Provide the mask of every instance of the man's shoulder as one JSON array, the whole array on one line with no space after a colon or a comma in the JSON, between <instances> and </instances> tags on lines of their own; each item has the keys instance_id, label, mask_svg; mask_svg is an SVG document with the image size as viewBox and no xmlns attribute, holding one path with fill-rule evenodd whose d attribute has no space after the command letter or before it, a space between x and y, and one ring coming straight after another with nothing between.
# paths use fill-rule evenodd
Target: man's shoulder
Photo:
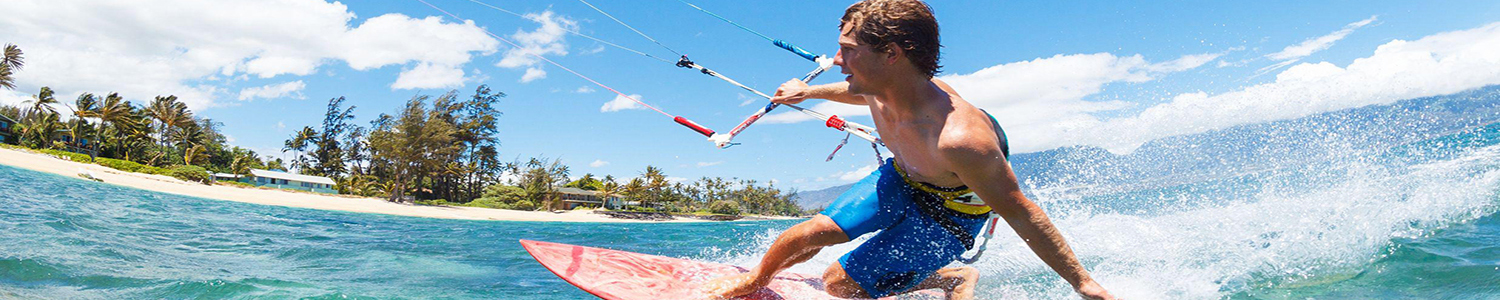
<instances>
[{"instance_id":1,"label":"man's shoulder","mask_svg":"<svg viewBox=\"0 0 1500 300\"><path fill-rule=\"evenodd\" d=\"M945 126L939 136L938 147L940 154L951 161L972 158L992 157L1002 152L994 129L987 115L976 110L972 112L955 112L963 115L956 117L950 117L948 121L950 126Z\"/></svg>"}]
</instances>

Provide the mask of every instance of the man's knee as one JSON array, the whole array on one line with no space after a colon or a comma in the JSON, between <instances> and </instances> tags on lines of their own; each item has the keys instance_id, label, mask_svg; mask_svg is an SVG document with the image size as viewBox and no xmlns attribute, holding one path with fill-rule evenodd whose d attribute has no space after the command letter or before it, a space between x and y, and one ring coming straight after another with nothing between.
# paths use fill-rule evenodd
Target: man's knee
<instances>
[{"instance_id":1,"label":"man's knee","mask_svg":"<svg viewBox=\"0 0 1500 300\"><path fill-rule=\"evenodd\" d=\"M787 230L784 234L804 241L809 245L819 247L832 245L846 242L850 240L839 226L830 218L820 214L808 220L798 224Z\"/></svg>"}]
</instances>

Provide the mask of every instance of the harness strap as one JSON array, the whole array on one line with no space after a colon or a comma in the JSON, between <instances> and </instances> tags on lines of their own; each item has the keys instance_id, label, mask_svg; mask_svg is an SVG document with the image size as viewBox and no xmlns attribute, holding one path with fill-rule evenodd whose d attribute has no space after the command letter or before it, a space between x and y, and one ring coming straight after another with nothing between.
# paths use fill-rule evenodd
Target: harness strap
<instances>
[{"instance_id":1,"label":"harness strap","mask_svg":"<svg viewBox=\"0 0 1500 300\"><path fill-rule=\"evenodd\" d=\"M953 203L953 199L947 195L962 192L967 193L967 188L952 189L936 187L912 180L899 164L892 165L903 179L909 188L917 189L920 193L914 193L915 198L913 201L918 210L964 244L965 251L973 249L975 241L975 235L969 232L953 218L973 219L989 217L990 207L981 205L983 211L972 213L951 209L949 203ZM957 205L968 206L964 204Z\"/></svg>"}]
</instances>

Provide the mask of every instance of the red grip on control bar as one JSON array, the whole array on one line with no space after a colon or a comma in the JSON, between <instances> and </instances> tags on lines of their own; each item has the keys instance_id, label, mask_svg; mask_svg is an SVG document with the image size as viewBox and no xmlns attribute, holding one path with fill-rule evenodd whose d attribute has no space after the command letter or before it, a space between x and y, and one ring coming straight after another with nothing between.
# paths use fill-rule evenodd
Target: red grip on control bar
<instances>
[{"instance_id":1,"label":"red grip on control bar","mask_svg":"<svg viewBox=\"0 0 1500 300\"><path fill-rule=\"evenodd\" d=\"M706 128L691 121L686 118L679 116L674 117L674 121L691 129L707 137L711 137L715 133L713 130Z\"/></svg>"},{"instance_id":2,"label":"red grip on control bar","mask_svg":"<svg viewBox=\"0 0 1500 300\"><path fill-rule=\"evenodd\" d=\"M843 132L845 124L845 121L836 115L832 115L834 116L830 116L825 125L829 127L837 129Z\"/></svg>"}]
</instances>

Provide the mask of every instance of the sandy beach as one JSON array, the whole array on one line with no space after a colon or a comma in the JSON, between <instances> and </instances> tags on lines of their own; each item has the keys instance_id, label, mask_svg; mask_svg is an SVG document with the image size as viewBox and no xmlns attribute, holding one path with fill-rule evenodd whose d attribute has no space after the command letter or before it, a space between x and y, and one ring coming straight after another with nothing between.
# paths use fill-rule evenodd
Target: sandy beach
<instances>
[{"instance_id":1,"label":"sandy beach","mask_svg":"<svg viewBox=\"0 0 1500 300\"><path fill-rule=\"evenodd\" d=\"M183 181L168 176L126 172L98 165L81 163L60 159L44 154L0 148L0 164L54 174L86 181L78 176L81 170L87 170L104 183L158 192L211 199L268 205L379 214L450 219L520 221L583 222L699 222L704 220L677 217L668 221L644 221L613 218L588 211L569 211L560 213L493 209L466 207L454 207L399 204L375 198L295 192L270 189L256 189L217 185L207 185Z\"/></svg>"}]
</instances>

